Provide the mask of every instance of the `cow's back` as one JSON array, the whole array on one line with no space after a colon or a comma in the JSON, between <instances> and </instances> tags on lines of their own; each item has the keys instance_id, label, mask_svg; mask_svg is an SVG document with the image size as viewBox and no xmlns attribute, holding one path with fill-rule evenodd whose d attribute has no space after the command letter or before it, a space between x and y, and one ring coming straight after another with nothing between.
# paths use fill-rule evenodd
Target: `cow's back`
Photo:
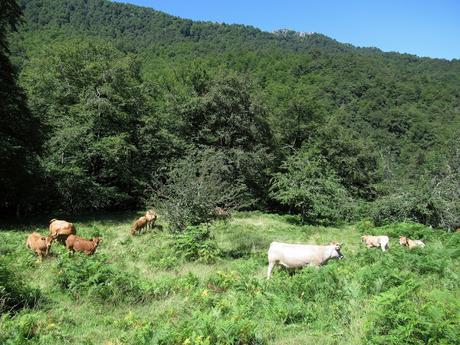
<instances>
[{"instance_id":1,"label":"cow's back","mask_svg":"<svg viewBox=\"0 0 460 345\"><path fill-rule=\"evenodd\" d=\"M268 253L268 258L269 262L278 262L282 265L286 267L301 267L310 264L317 265L321 265L323 257L321 249L322 246L314 245L294 244L290 244L277 242L273 242L270 246Z\"/></svg>"},{"instance_id":2,"label":"cow's back","mask_svg":"<svg viewBox=\"0 0 460 345\"><path fill-rule=\"evenodd\" d=\"M49 227L50 232L51 236L55 237L57 238L59 242L64 243L69 235L76 235L76 231L75 226L71 223L66 221L60 220L52 220Z\"/></svg>"},{"instance_id":3,"label":"cow's back","mask_svg":"<svg viewBox=\"0 0 460 345\"><path fill-rule=\"evenodd\" d=\"M32 232L27 238L27 242L26 240L27 247L31 249L35 249L43 247L44 244L41 238L42 238L42 236L36 232Z\"/></svg>"}]
</instances>

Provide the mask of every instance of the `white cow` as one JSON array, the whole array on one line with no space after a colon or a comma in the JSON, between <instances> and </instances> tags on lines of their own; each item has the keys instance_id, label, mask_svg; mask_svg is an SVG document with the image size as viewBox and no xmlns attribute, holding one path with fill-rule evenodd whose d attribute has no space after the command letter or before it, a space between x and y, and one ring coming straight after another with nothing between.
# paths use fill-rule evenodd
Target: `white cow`
<instances>
[{"instance_id":1,"label":"white cow","mask_svg":"<svg viewBox=\"0 0 460 345\"><path fill-rule=\"evenodd\" d=\"M375 247L381 247L382 251L384 251L389 248L389 237L387 236L377 236L365 235L361 237L361 238L368 248Z\"/></svg>"},{"instance_id":2,"label":"white cow","mask_svg":"<svg viewBox=\"0 0 460 345\"><path fill-rule=\"evenodd\" d=\"M340 252L341 245L337 243L326 245L291 244L278 242L271 242L268 252L268 263L269 261L267 276L268 280L270 278L273 267L278 263L288 268L299 268L307 265L314 266L318 266L325 263L332 258L343 258L343 256Z\"/></svg>"}]
</instances>

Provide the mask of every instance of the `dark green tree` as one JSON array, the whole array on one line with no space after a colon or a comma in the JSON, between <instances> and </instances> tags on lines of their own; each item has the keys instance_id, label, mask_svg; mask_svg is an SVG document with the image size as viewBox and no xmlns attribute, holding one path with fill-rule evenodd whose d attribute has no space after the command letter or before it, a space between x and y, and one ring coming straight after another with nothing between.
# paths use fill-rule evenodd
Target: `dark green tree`
<instances>
[{"instance_id":1,"label":"dark green tree","mask_svg":"<svg viewBox=\"0 0 460 345\"><path fill-rule=\"evenodd\" d=\"M42 163L47 175L49 183L54 187L57 205L69 211L92 208L96 209L119 206L134 203L141 192L138 187L138 139L139 119L144 109L144 100L142 91L139 64L133 56L124 54L108 44L97 41L80 40L54 44L25 65L21 79L29 95L30 108L43 119L47 128L45 148Z\"/></svg>"},{"instance_id":2,"label":"dark green tree","mask_svg":"<svg viewBox=\"0 0 460 345\"><path fill-rule=\"evenodd\" d=\"M15 71L10 61L7 36L9 30L16 28L22 13L15 0L5 0L0 3L0 128L0 214L8 214L13 213L20 214L23 209L27 210L33 202L34 197L37 190L36 186L40 176L36 157L40 149L40 119L27 109L26 97L23 91L17 84Z\"/></svg>"}]
</instances>

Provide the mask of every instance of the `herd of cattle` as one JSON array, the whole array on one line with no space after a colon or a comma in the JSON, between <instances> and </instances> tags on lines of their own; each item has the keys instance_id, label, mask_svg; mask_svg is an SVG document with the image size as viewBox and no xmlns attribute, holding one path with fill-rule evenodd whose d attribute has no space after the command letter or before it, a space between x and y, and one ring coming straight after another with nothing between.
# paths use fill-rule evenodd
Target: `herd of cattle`
<instances>
[{"instance_id":1,"label":"herd of cattle","mask_svg":"<svg viewBox=\"0 0 460 345\"><path fill-rule=\"evenodd\" d=\"M35 231L27 237L26 246L37 254L40 260L49 255L52 242L56 240L67 247L69 255L74 254L75 251L82 252L88 255L94 254L98 246L102 241L102 237L94 237L91 239L87 239L77 236L74 224L63 220L51 219L49 225L50 236L43 236ZM158 216L154 210L148 210L145 215L137 219L132 225L130 234L135 235L144 228L152 228Z\"/></svg>"},{"instance_id":2,"label":"herd of cattle","mask_svg":"<svg viewBox=\"0 0 460 345\"><path fill-rule=\"evenodd\" d=\"M325 263L330 259L335 258L342 259L343 256L340 251L342 245L336 242L332 242L326 245L295 244L276 242L271 242L268 252L268 267L267 278L270 278L273 268L277 263L287 268L300 268L308 265L315 266L319 266ZM76 251L90 255L94 254L98 246L102 241L102 237L94 237L91 239L87 239L77 236L75 227L72 223L62 220L52 219L49 225L50 235L45 237L36 232L29 235L26 243L28 248L35 252L42 261L44 257L49 255L51 244L55 240L65 245L71 256ZM137 219L131 226L131 235L135 235L144 228L149 228L153 227L158 217L155 211L148 210L145 215ZM377 247L385 251L389 249L389 236L379 236L363 235L360 240L369 248ZM402 246L406 246L410 248L417 247L423 247L426 245L420 240L413 240L406 237L400 237L399 242Z\"/></svg>"}]
</instances>

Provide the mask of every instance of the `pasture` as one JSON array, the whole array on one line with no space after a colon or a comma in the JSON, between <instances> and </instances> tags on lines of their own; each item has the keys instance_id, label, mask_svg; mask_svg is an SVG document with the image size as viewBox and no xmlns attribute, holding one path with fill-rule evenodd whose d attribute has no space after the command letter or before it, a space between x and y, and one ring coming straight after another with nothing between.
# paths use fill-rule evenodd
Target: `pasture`
<instances>
[{"instance_id":1,"label":"pasture","mask_svg":"<svg viewBox=\"0 0 460 345\"><path fill-rule=\"evenodd\" d=\"M42 262L25 246L26 235L33 231L48 234L47 224L3 226L0 230L0 305L3 309L0 325L0 344L182 344L186 345L225 344L455 344L460 342L460 233L448 233L413 223L400 223L378 228L366 221L338 228L301 225L295 217L250 212L237 214L227 221L219 221L208 226L212 236L200 243L200 235L207 230L204 226L194 228L194 236L175 235L163 230L161 215L156 229L132 237L129 230L134 214L91 218L69 218L76 226L78 235L86 237L100 236L104 239L94 255L88 257L79 253L70 258L62 245L53 242L50 256ZM276 266L270 280L266 280L267 252L270 242L275 241L325 244L333 240L342 243L343 260L332 260L320 268L306 268L292 272ZM360 242L363 234L384 234L390 236L390 249L386 253L377 248L369 249ZM426 247L409 249L398 244L399 235L425 240Z\"/></svg>"}]
</instances>

